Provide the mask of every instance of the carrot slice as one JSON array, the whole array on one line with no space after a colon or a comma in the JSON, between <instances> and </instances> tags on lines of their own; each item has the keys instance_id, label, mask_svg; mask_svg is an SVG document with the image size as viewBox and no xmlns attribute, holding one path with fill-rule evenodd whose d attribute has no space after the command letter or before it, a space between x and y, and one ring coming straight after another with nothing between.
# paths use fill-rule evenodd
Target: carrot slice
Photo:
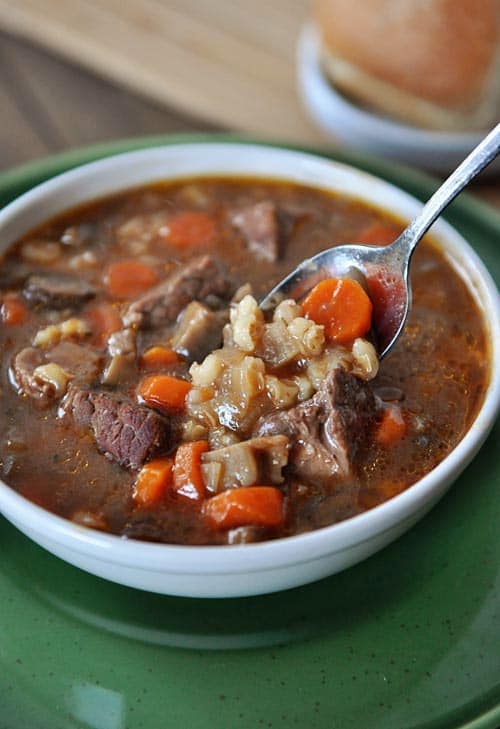
<instances>
[{"instance_id":1,"label":"carrot slice","mask_svg":"<svg viewBox=\"0 0 500 729\"><path fill-rule=\"evenodd\" d=\"M283 498L282 492L277 488L268 486L249 486L230 489L222 492L211 498L205 502L203 509L205 515L213 527L217 529L229 529L241 526L253 525L257 526L276 527L283 523L284 519Z\"/></svg>"},{"instance_id":2,"label":"carrot slice","mask_svg":"<svg viewBox=\"0 0 500 729\"><path fill-rule=\"evenodd\" d=\"M146 507L152 506L160 502L164 497L168 488L172 483L173 459L169 458L159 458L146 463L140 470L135 483L133 497L137 504Z\"/></svg>"},{"instance_id":3,"label":"carrot slice","mask_svg":"<svg viewBox=\"0 0 500 729\"><path fill-rule=\"evenodd\" d=\"M168 231L167 240L173 245L178 248L191 247L198 247L207 245L214 241L217 230L215 220L211 216L204 212L200 211L188 211L178 213L170 218L168 222Z\"/></svg>"},{"instance_id":4,"label":"carrot slice","mask_svg":"<svg viewBox=\"0 0 500 729\"><path fill-rule=\"evenodd\" d=\"M367 333L371 327L372 305L370 299L362 287L357 281L347 278L331 278L319 282L309 293L301 303L305 316L319 324L324 325L326 338L331 341L342 344L350 341Z\"/></svg>"},{"instance_id":5,"label":"carrot slice","mask_svg":"<svg viewBox=\"0 0 500 729\"><path fill-rule=\"evenodd\" d=\"M201 455L209 449L208 441L200 440L187 443L181 444L176 451L173 474L173 488L178 494L194 501L201 501L205 496L205 486L201 468Z\"/></svg>"},{"instance_id":6,"label":"carrot slice","mask_svg":"<svg viewBox=\"0 0 500 729\"><path fill-rule=\"evenodd\" d=\"M389 222L375 221L362 230L359 236L359 241L366 244L383 246L392 243L397 238L401 231L396 225Z\"/></svg>"},{"instance_id":7,"label":"carrot slice","mask_svg":"<svg viewBox=\"0 0 500 729\"><path fill-rule=\"evenodd\" d=\"M395 405L387 405L384 409L382 417L377 429L375 437L377 443L385 448L393 446L405 436L408 429L408 425L401 408Z\"/></svg>"},{"instance_id":8,"label":"carrot slice","mask_svg":"<svg viewBox=\"0 0 500 729\"><path fill-rule=\"evenodd\" d=\"M26 306L17 294L7 294L2 303L0 309L0 316L2 323L6 326L16 326L25 322L28 316L28 310Z\"/></svg>"},{"instance_id":9,"label":"carrot slice","mask_svg":"<svg viewBox=\"0 0 500 729\"><path fill-rule=\"evenodd\" d=\"M141 357L140 362L141 366L146 369L160 369L163 367L181 362L182 359L174 350L166 348L162 346L153 346L144 352Z\"/></svg>"},{"instance_id":10,"label":"carrot slice","mask_svg":"<svg viewBox=\"0 0 500 729\"><path fill-rule=\"evenodd\" d=\"M126 260L113 263L109 266L105 278L105 282L111 296L118 298L131 298L139 295L148 289L158 281L158 276L155 270L146 264L133 260Z\"/></svg>"},{"instance_id":11,"label":"carrot slice","mask_svg":"<svg viewBox=\"0 0 500 729\"><path fill-rule=\"evenodd\" d=\"M145 378L139 385L138 390L139 396L150 406L167 412L183 410L185 406L185 399L192 386L189 382L178 378L167 375L153 375Z\"/></svg>"},{"instance_id":12,"label":"carrot slice","mask_svg":"<svg viewBox=\"0 0 500 729\"><path fill-rule=\"evenodd\" d=\"M119 312L111 303L105 302L88 309L85 314L85 317L89 323L92 333L92 343L99 345L104 345L110 334L122 328L122 321Z\"/></svg>"}]
</instances>

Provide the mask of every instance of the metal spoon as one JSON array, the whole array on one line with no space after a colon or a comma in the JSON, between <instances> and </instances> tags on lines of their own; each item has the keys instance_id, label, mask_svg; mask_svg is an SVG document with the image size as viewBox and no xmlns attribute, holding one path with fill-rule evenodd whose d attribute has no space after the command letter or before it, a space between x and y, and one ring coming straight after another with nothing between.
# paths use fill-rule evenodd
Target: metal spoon
<instances>
[{"instance_id":1,"label":"metal spoon","mask_svg":"<svg viewBox=\"0 0 500 729\"><path fill-rule=\"evenodd\" d=\"M259 304L263 310L272 309L281 301L289 297L299 300L320 280L332 277L346 277L357 278L366 287L373 304L373 325L379 357L387 355L396 342L404 327L411 307L411 290L409 278L409 265L414 249L437 217L471 180L496 158L500 151L500 124L498 124L468 156L437 190L425 205L420 213L391 245L375 246L352 244L330 248L303 262L274 288Z\"/></svg>"}]
</instances>

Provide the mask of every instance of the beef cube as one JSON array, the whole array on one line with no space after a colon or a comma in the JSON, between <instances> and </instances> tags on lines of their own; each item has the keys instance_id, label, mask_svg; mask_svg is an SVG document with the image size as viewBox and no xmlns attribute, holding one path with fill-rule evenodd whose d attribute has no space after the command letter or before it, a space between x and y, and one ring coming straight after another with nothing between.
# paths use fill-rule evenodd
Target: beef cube
<instances>
[{"instance_id":1,"label":"beef cube","mask_svg":"<svg viewBox=\"0 0 500 729\"><path fill-rule=\"evenodd\" d=\"M46 359L50 361L54 361L73 376L75 382L82 384L90 384L98 378L103 364L104 359L102 354L96 352L89 347L74 343L75 342L62 341L49 350L47 350Z\"/></svg>"},{"instance_id":2,"label":"beef cube","mask_svg":"<svg viewBox=\"0 0 500 729\"><path fill-rule=\"evenodd\" d=\"M105 391L95 391L71 387L62 404L60 414L68 416L80 427L90 427L98 447L108 458L127 468L139 469L147 459L160 452L165 452L171 444L171 428L168 420L151 409Z\"/></svg>"},{"instance_id":3,"label":"beef cube","mask_svg":"<svg viewBox=\"0 0 500 729\"><path fill-rule=\"evenodd\" d=\"M33 304L39 304L54 309L63 309L79 305L94 297L96 293L95 289L83 279L78 277L60 273L45 273L31 275L27 280L23 290L23 294L27 301Z\"/></svg>"},{"instance_id":4,"label":"beef cube","mask_svg":"<svg viewBox=\"0 0 500 729\"><path fill-rule=\"evenodd\" d=\"M222 263L211 255L204 255L194 259L172 273L164 280L130 304L123 318L125 326L137 326L141 328L156 328L175 321L180 312L193 300L204 302L207 298L215 296L226 300L230 298L233 290L233 286Z\"/></svg>"},{"instance_id":5,"label":"beef cube","mask_svg":"<svg viewBox=\"0 0 500 729\"><path fill-rule=\"evenodd\" d=\"M155 514L146 514L139 512L131 515L130 519L124 526L122 533L127 539L134 539L143 541L176 543L167 530L169 519L162 514L163 519L161 519Z\"/></svg>"},{"instance_id":6,"label":"beef cube","mask_svg":"<svg viewBox=\"0 0 500 729\"><path fill-rule=\"evenodd\" d=\"M98 378L103 362L103 357L89 348L70 342L61 342L47 351L32 347L28 347L22 350L15 356L10 371L10 378L20 392L30 397L41 408L48 407L61 393L48 381L40 376L38 368L50 363L57 364L73 383L90 384Z\"/></svg>"},{"instance_id":7,"label":"beef cube","mask_svg":"<svg viewBox=\"0 0 500 729\"><path fill-rule=\"evenodd\" d=\"M76 387L71 387L68 392L61 405L59 413L60 417L70 416L78 426L85 428L90 426L93 414L95 409L93 403L92 391L88 389L83 389Z\"/></svg>"},{"instance_id":8,"label":"beef cube","mask_svg":"<svg viewBox=\"0 0 500 729\"><path fill-rule=\"evenodd\" d=\"M262 201L248 206L234 213L231 218L232 224L241 231L247 243L249 249L259 257L267 261L273 262L277 260L279 253L279 232L277 212L275 204L270 201Z\"/></svg>"},{"instance_id":9,"label":"beef cube","mask_svg":"<svg viewBox=\"0 0 500 729\"><path fill-rule=\"evenodd\" d=\"M172 348L191 362L195 361L200 362L211 352L222 344L222 330L228 319L228 311L215 312L200 302L192 301L182 312L171 340Z\"/></svg>"},{"instance_id":10,"label":"beef cube","mask_svg":"<svg viewBox=\"0 0 500 729\"><path fill-rule=\"evenodd\" d=\"M35 369L45 363L44 351L33 347L27 347L22 350L15 356L10 369L10 377L11 381L19 392L32 398L41 407L45 407L50 403L51 399L48 388L46 383L41 382L34 374Z\"/></svg>"},{"instance_id":11,"label":"beef cube","mask_svg":"<svg viewBox=\"0 0 500 729\"><path fill-rule=\"evenodd\" d=\"M289 464L297 476L311 483L331 483L336 480L346 480L352 476L354 469L354 460L360 445L368 435L377 415L377 402L370 386L363 380L347 372L340 366L331 371L318 392L310 399L287 411L264 416L257 425L256 431L259 436L283 434L289 438L291 445Z\"/></svg>"},{"instance_id":12,"label":"beef cube","mask_svg":"<svg viewBox=\"0 0 500 729\"><path fill-rule=\"evenodd\" d=\"M206 529L200 528L200 519L198 510L183 510L181 519L178 509L158 506L154 510L138 509L131 512L121 530L122 535L127 538L144 541L161 542L171 544L199 544L206 543Z\"/></svg>"}]
</instances>

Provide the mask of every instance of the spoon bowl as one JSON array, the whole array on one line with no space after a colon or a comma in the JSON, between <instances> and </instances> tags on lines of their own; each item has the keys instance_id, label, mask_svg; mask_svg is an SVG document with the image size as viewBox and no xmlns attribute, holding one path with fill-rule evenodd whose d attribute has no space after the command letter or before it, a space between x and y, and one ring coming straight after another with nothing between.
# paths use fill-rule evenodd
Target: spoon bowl
<instances>
[{"instance_id":1,"label":"spoon bowl","mask_svg":"<svg viewBox=\"0 0 500 729\"><path fill-rule=\"evenodd\" d=\"M320 281L326 278L353 278L359 281L367 291L373 305L372 327L379 358L386 356L395 344L403 330L411 307L411 289L409 270L411 258L417 245L439 215L470 181L498 156L500 149L500 124L498 124L468 156L438 189L398 238L388 246L372 246L360 244L349 244L330 248L303 262L267 294L259 305L264 311L272 309L285 298L301 299Z\"/></svg>"},{"instance_id":2,"label":"spoon bowl","mask_svg":"<svg viewBox=\"0 0 500 729\"><path fill-rule=\"evenodd\" d=\"M373 329L376 334L376 344L379 357L384 357L404 327L411 304L411 289L408 277L408 263L401 251L398 238L394 243L388 246L371 246L360 244L344 245L323 251L311 258L304 261L272 290L259 305L264 310L274 309L280 301L289 298L300 300L318 283L325 278L352 278L358 280L367 291L373 305Z\"/></svg>"}]
</instances>

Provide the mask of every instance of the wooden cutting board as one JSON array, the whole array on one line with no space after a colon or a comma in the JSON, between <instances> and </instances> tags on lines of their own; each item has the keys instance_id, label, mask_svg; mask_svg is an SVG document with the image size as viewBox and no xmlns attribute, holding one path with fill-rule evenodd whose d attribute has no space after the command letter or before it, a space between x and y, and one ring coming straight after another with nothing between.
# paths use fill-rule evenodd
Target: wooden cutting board
<instances>
[{"instance_id":1,"label":"wooden cutting board","mask_svg":"<svg viewBox=\"0 0 500 729\"><path fill-rule=\"evenodd\" d=\"M296 87L295 53L298 33L309 12L309 0L0 0L0 28L38 43L102 75L165 104L230 129L292 141L313 142L321 139L321 135L308 120L299 100Z\"/></svg>"}]
</instances>

